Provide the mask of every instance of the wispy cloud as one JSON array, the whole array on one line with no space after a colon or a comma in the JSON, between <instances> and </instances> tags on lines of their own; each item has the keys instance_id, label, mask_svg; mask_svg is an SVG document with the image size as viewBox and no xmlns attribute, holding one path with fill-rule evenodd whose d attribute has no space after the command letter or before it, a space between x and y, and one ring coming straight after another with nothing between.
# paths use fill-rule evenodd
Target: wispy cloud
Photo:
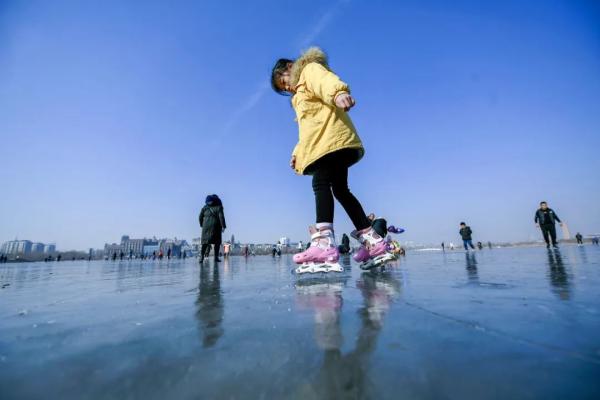
<instances>
[{"instance_id":1,"label":"wispy cloud","mask_svg":"<svg viewBox=\"0 0 600 400\"><path fill-rule=\"evenodd\" d=\"M262 79L254 92L247 97L245 101L241 103L231 116L224 126L221 134L215 136L213 143L217 144L221 141L223 137L229 133L246 113L250 111L259 103L270 87L269 83L264 79ZM321 16L310 30L303 36L299 42L300 49L304 49L311 45L324 29L329 25L341 6L349 2L351 0L340 0L336 2L325 12Z\"/></svg>"},{"instance_id":2,"label":"wispy cloud","mask_svg":"<svg viewBox=\"0 0 600 400\"><path fill-rule=\"evenodd\" d=\"M262 98L270 87L269 83L263 79L259 85L257 85L257 89L234 111L230 118L226 123L224 127L224 133L228 133L235 125L239 121L241 117L252 109Z\"/></svg>"},{"instance_id":3,"label":"wispy cloud","mask_svg":"<svg viewBox=\"0 0 600 400\"><path fill-rule=\"evenodd\" d=\"M319 19L309 32L301 39L300 44L300 48L304 49L314 43L314 41L320 34L329 24L342 5L349 3L350 0L339 0L332 5Z\"/></svg>"}]
</instances>

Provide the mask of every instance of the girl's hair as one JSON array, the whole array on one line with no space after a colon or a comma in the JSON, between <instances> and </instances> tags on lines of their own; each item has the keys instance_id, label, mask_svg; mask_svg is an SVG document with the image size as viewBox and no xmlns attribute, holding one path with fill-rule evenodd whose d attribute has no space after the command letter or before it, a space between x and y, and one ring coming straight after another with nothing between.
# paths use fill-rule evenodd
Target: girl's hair
<instances>
[{"instance_id":1,"label":"girl's hair","mask_svg":"<svg viewBox=\"0 0 600 400\"><path fill-rule=\"evenodd\" d=\"M281 58L275 64L272 70L271 77L271 85L273 90L277 93L281 95L288 95L287 91L282 90L277 86L277 82L279 78L288 68L288 64L293 62L293 60Z\"/></svg>"}]
</instances>

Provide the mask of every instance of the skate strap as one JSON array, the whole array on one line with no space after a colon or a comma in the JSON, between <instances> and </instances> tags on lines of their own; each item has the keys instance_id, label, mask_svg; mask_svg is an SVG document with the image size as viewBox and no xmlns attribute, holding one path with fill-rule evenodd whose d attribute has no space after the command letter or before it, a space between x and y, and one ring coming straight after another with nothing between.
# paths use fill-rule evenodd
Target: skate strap
<instances>
[{"instance_id":1,"label":"skate strap","mask_svg":"<svg viewBox=\"0 0 600 400\"><path fill-rule=\"evenodd\" d=\"M317 232L312 234L311 237L311 241L319 238L323 235L320 234L322 233L318 231Z\"/></svg>"},{"instance_id":2,"label":"skate strap","mask_svg":"<svg viewBox=\"0 0 600 400\"><path fill-rule=\"evenodd\" d=\"M323 238L327 238L333 235L328 235L324 233L328 232L332 232L331 230L327 229L324 230L315 232L311 236L311 241L316 239Z\"/></svg>"}]
</instances>

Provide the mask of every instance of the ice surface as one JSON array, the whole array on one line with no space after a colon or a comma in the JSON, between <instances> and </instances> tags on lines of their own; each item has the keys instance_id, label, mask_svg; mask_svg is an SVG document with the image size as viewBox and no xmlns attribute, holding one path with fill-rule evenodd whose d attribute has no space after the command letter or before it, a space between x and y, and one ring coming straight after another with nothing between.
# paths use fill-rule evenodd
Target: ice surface
<instances>
[{"instance_id":1,"label":"ice surface","mask_svg":"<svg viewBox=\"0 0 600 400\"><path fill-rule=\"evenodd\" d=\"M380 399L475 399L600 398L600 247L563 247L559 252L540 248L486 249L467 254L460 252L412 252L383 271L365 272L347 258L340 259L347 271L340 274L295 276L290 272L294 267L291 257L232 257L215 268L211 260L200 267L196 260L130 261L72 261L0 265L0 399L46 398L61 399L115 398L164 399L220 398L309 399L367 398Z\"/></svg>"}]
</instances>

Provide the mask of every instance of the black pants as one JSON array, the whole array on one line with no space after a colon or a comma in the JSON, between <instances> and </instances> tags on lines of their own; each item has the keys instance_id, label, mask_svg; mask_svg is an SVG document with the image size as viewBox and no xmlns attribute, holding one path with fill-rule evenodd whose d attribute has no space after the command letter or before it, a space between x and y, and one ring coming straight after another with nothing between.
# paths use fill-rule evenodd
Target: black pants
<instances>
[{"instance_id":1,"label":"black pants","mask_svg":"<svg viewBox=\"0 0 600 400\"><path fill-rule=\"evenodd\" d=\"M347 176L348 178L348 169L351 162L352 153L342 150L327 155L316 161L311 167L313 174L312 186L315 194L316 206L316 223L333 222L334 212L334 195L345 210L357 230L364 229L370 226L370 222L367 217L360 203L350 191L348 187Z\"/></svg>"},{"instance_id":2,"label":"black pants","mask_svg":"<svg viewBox=\"0 0 600 400\"><path fill-rule=\"evenodd\" d=\"M209 256L211 244L202 244L201 249L201 257L202 259ZM214 244L214 259L218 259L220 247L221 243L218 243Z\"/></svg>"},{"instance_id":3,"label":"black pants","mask_svg":"<svg viewBox=\"0 0 600 400\"><path fill-rule=\"evenodd\" d=\"M549 235L550 237L553 245L557 245L556 238L556 232L555 225L553 224L542 224L544 225L540 225L544 239L546 243L546 244L550 244L549 239Z\"/></svg>"}]
</instances>

